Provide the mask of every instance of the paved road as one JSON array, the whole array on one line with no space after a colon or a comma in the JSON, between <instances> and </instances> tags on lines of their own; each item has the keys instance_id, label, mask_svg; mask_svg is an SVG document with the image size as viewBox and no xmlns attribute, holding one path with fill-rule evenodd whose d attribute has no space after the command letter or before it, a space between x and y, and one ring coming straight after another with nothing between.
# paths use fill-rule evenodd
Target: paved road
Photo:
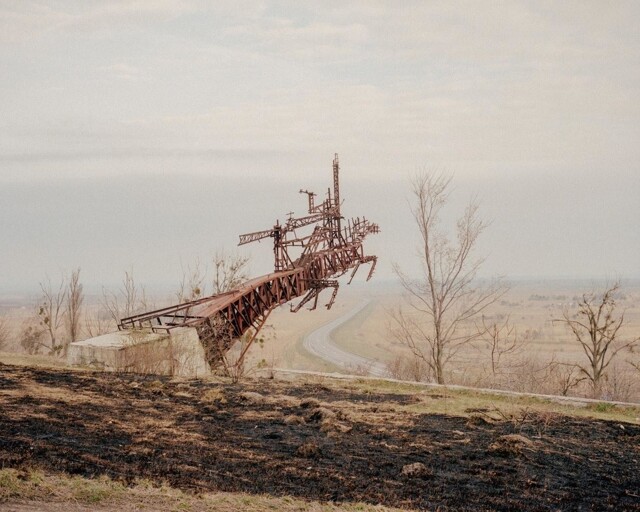
<instances>
[{"instance_id":1,"label":"paved road","mask_svg":"<svg viewBox=\"0 0 640 512\"><path fill-rule=\"evenodd\" d=\"M324 325L310 333L304 338L303 343L304 348L310 353L341 368L343 368L350 373L359 373L367 370L367 374L379 377L387 377L388 373L385 365L375 360L354 354L346 351L336 345L331 338L331 333L340 326L350 320L364 309L368 305L370 301L363 301L350 311L344 315Z\"/></svg>"}]
</instances>

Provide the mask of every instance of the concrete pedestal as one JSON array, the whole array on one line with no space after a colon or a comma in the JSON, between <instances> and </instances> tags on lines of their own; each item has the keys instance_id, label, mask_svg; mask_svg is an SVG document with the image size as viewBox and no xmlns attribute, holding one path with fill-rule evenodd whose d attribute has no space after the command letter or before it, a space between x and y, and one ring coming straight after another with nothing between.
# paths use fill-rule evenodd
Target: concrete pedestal
<instances>
[{"instance_id":1,"label":"concrete pedestal","mask_svg":"<svg viewBox=\"0 0 640 512\"><path fill-rule=\"evenodd\" d=\"M110 371L124 371L192 377L202 376L210 373L210 369L205 359L204 351L194 327L174 328L169 334L155 333L145 329L119 331L73 343L69 346L68 363L72 365L90 366Z\"/></svg>"}]
</instances>

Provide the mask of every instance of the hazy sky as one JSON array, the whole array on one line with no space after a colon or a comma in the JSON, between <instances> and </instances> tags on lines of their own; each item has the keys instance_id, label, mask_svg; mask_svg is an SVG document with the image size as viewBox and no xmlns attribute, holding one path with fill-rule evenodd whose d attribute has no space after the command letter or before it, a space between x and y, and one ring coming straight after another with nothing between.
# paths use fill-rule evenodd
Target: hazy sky
<instances>
[{"instance_id":1,"label":"hazy sky","mask_svg":"<svg viewBox=\"0 0 640 512\"><path fill-rule=\"evenodd\" d=\"M304 214L305 198L296 193L301 187L324 191L329 184L333 152L341 154L345 214L370 216L383 230L367 247L381 257L378 277L389 278L393 261L414 272L417 237L408 206L410 176L421 169L445 169L456 174L449 221L474 193L481 199L483 216L492 221L478 249L488 257L482 273L512 276L640 277L640 2L527 2L337 2L59 1L0 0L0 290L36 285L45 275L82 267L85 284L113 283L131 266L142 283L177 282L181 265L207 258L217 247L233 250L239 233L267 228L291 210ZM268 243L248 247L255 273L269 271L271 251Z\"/></svg>"}]
</instances>

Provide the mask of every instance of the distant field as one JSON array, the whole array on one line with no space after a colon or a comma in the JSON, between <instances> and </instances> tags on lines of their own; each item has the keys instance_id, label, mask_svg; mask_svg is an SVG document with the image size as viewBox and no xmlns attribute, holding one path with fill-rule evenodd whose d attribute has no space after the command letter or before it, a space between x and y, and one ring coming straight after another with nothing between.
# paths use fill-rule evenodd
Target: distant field
<instances>
[{"instance_id":1,"label":"distant field","mask_svg":"<svg viewBox=\"0 0 640 512\"><path fill-rule=\"evenodd\" d=\"M531 366L541 366L552 360L564 363L585 362L585 356L581 348L564 325L553 321L562 317L563 307L573 312L583 293L591 290L588 284L558 283L545 281L538 283L516 283L501 301L485 311L487 321L503 321L508 316L520 335L529 332L530 339L525 350L514 358L503 361L505 367L527 362ZM345 349L366 357L388 362L398 357L412 358L407 347L394 338L390 330L393 323L390 312L406 305L400 290L390 293L374 295L370 305L353 319L334 331L332 340ZM488 371L489 357L486 343L477 342L460 353L450 366L454 371L451 376L451 381L468 384L483 384L483 375ZM623 297L619 302L618 310L625 313L626 324L623 335L637 338L640 334L640 285L623 287ZM622 353L616 358L617 366L610 368L626 378L635 379L635 383L621 382L617 386L631 386L624 398L640 400L640 374L627 364L627 360L640 361L640 350L634 354Z\"/></svg>"},{"instance_id":2,"label":"distant field","mask_svg":"<svg viewBox=\"0 0 640 512\"><path fill-rule=\"evenodd\" d=\"M330 311L321 304L313 311L303 309L296 313L291 313L288 304L273 311L261 336L265 340L262 345L258 344L249 352L247 361L249 366L254 366L264 359L268 365L281 368L320 371L334 371L338 369L332 365L314 357L303 348L302 343L304 336L315 329L345 314L359 302L361 295L345 293L340 296ZM321 295L321 299L327 299Z\"/></svg>"},{"instance_id":3,"label":"distant field","mask_svg":"<svg viewBox=\"0 0 640 512\"><path fill-rule=\"evenodd\" d=\"M370 300L370 304L360 313L332 333L334 341L345 350L386 363L398 358L411 359L410 350L391 335L389 328L392 323L389 312L403 305L403 296L397 286L382 286L373 281L367 285L343 286L332 309L328 312L323 305L329 295L321 296L318 307L315 311L302 310L295 314L291 313L287 304L273 312L259 338L264 343L257 343L248 354L247 364L249 368L260 366L320 371L337 371L341 369L314 357L302 347L302 341L307 333L343 315L364 299ZM507 359L503 361L508 376L502 376L501 385L523 391L555 392L541 369L550 361L569 363L584 361L585 356L564 325L553 321L561 317L563 306L573 310L582 293L591 291L591 283L583 282L540 281L536 282L516 282L502 300L486 311L488 321L504 319L508 316L521 335L529 331L530 340L524 352L517 355L517 361ZM487 375L489 358L486 345L477 343L460 353L450 366L450 382L486 386L497 385ZM20 351L19 332L25 320L34 313L34 299L16 296L0 298L0 304L11 326L12 336L4 351ZM615 368L617 381L609 384L616 387L614 399L624 400L640 400L640 375L633 373L625 360L640 357L640 350L635 354L620 354ZM640 333L640 282L623 285L624 298L620 301L619 310L625 311L626 323L625 334L637 337ZM98 297L90 297L85 309L92 314L98 314ZM522 379L524 372L531 373L531 379ZM575 389L581 395L587 390Z\"/></svg>"}]
</instances>

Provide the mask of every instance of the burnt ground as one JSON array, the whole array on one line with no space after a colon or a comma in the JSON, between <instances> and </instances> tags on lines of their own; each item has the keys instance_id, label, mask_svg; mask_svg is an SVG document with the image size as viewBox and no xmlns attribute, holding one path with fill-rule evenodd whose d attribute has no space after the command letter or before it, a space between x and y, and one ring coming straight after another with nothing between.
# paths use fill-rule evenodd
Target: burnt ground
<instances>
[{"instance_id":1,"label":"burnt ground","mask_svg":"<svg viewBox=\"0 0 640 512\"><path fill-rule=\"evenodd\" d=\"M519 419L496 420L481 414L469 417L414 413L417 396L386 393L374 394L352 389L331 389L328 385L257 380L237 385L198 380L182 381L136 375L63 371L0 365L0 467L40 470L92 477L103 475L129 483L144 478L194 492L237 491L336 502L361 502L416 509L471 510L640 510L640 425L530 413Z\"/></svg>"}]
</instances>

